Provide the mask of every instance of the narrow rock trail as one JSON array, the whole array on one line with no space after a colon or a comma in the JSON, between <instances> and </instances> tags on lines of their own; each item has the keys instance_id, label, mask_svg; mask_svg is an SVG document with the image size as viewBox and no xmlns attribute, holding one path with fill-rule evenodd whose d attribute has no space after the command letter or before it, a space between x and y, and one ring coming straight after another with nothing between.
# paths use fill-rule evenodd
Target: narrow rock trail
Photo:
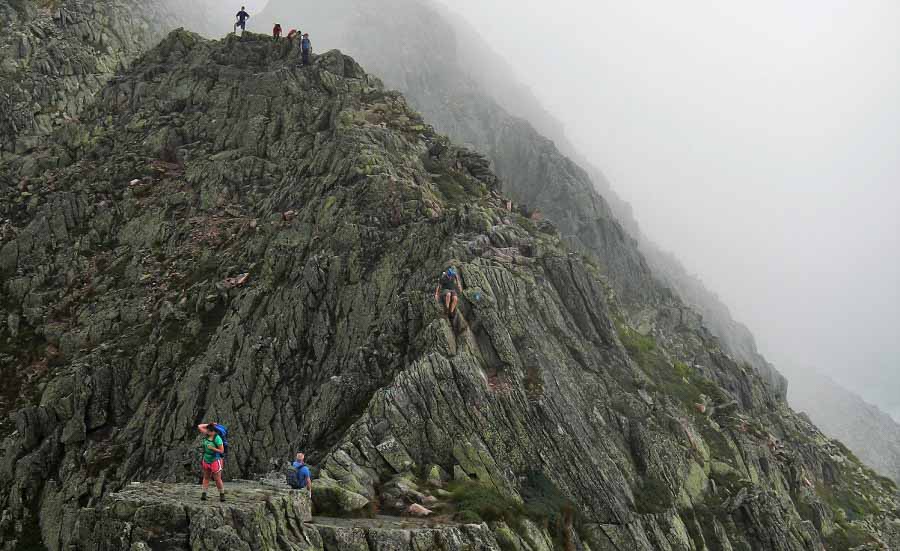
<instances>
[{"instance_id":1,"label":"narrow rock trail","mask_svg":"<svg viewBox=\"0 0 900 551\"><path fill-rule=\"evenodd\" d=\"M396 549L421 549L424 543L428 549L436 541L449 545L448 549L463 549L469 546L493 547L497 544L486 527L408 518L382 516L363 519L313 517L306 493L264 483L237 481L227 484L227 502L199 501L200 489L197 484L132 483L105 499L97 508L82 511L74 545L93 550L147 549L190 550L222 549L321 550L381 549L389 545ZM368 541L378 541L377 545L371 548Z\"/></svg>"}]
</instances>

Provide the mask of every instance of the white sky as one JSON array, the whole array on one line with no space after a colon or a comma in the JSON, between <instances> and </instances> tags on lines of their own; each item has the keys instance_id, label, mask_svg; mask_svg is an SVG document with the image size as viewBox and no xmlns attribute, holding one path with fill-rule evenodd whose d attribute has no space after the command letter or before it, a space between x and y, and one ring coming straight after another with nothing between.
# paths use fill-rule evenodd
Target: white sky
<instances>
[{"instance_id":1,"label":"white sky","mask_svg":"<svg viewBox=\"0 0 900 551\"><path fill-rule=\"evenodd\" d=\"M900 172L900 3L895 0L768 0L741 2L734 0L630 1L441 0L466 19L508 61L552 113L564 122L572 142L609 175L615 189L632 204L646 234L678 257L726 301L737 319L751 326L764 354L783 371L815 368L900 417L900 224L898 219Z\"/></svg>"}]
</instances>

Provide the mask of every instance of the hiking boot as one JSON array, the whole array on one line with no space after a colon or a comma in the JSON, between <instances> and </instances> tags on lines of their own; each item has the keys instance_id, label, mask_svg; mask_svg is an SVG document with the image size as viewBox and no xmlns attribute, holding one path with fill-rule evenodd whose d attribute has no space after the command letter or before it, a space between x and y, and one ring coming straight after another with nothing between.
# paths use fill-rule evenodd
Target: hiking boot
<instances>
[{"instance_id":1,"label":"hiking boot","mask_svg":"<svg viewBox=\"0 0 900 551\"><path fill-rule=\"evenodd\" d=\"M201 501L207 501L207 495L206 493L202 493L201 497Z\"/></svg>"},{"instance_id":2,"label":"hiking boot","mask_svg":"<svg viewBox=\"0 0 900 551\"><path fill-rule=\"evenodd\" d=\"M221 494L220 495L220 502L224 502L226 501L224 492Z\"/></svg>"}]
</instances>

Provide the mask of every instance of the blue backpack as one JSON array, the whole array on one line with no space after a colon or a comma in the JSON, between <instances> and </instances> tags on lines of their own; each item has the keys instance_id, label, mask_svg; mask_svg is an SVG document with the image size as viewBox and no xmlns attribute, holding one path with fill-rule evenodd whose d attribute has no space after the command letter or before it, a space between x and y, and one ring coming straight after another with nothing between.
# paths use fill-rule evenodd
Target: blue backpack
<instances>
[{"instance_id":1,"label":"blue backpack","mask_svg":"<svg viewBox=\"0 0 900 551\"><path fill-rule=\"evenodd\" d=\"M217 423L213 423L212 426L213 430L221 437L223 444L223 452L219 457L223 458L227 455L229 448L228 439L227 441L228 430L225 426Z\"/></svg>"}]
</instances>

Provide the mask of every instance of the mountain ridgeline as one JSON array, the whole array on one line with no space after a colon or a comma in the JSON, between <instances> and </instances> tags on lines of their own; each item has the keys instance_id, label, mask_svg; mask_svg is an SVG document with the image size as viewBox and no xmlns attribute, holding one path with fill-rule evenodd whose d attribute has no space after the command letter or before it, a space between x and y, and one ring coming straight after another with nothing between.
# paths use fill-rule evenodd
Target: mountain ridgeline
<instances>
[{"instance_id":1,"label":"mountain ridgeline","mask_svg":"<svg viewBox=\"0 0 900 551\"><path fill-rule=\"evenodd\" d=\"M631 319L644 333L665 322L654 318L659 308L644 308L648 303L682 309L682 300L692 307L686 318L702 314L704 325L714 333L727 353L757 369L781 396L786 395L787 381L758 352L751 333L731 319L728 309L699 283L673 258L647 239L632 216L630 206L619 198L601 171L583 158L567 140L561 126L548 115L526 88L515 85L516 79L500 58L456 16L431 3L407 0L373 3L343 0L298 9L288 0L271 0L258 19L264 27L271 21L300 21L314 32L320 44L338 44L407 97L440 131L488 156L503 184L504 192L537 210L558 225L569 245L597 256Z\"/></svg>"},{"instance_id":2,"label":"mountain ridgeline","mask_svg":"<svg viewBox=\"0 0 900 551\"><path fill-rule=\"evenodd\" d=\"M90 100L11 145L0 162L0 333L3 391L0 460L0 540L4 549L356 549L803 550L900 547L897 488L787 407L781 392L755 370L725 352L694 311L657 283L637 247L582 171L521 120L506 118L506 141L490 136L495 151L524 152L520 174L472 150L456 144L352 58L335 50L316 55L310 67L299 67L297 45L250 33L214 41L177 29L112 71L96 73L99 86L70 82ZM227 504L198 502L196 423L219 420L230 428ZM128 8L128 2L64 2L12 26L9 41L43 26L65 43L60 12ZM317 468L312 506L271 477L300 448ZM432 298L436 276L451 263L459 268L464 284L459 315L451 320ZM5 75L17 90L51 67L26 52ZM163 36L171 20L130 19L150 36ZM430 520L415 522L407 517L413 506L433 508ZM58 101L34 102L32 114L57 113ZM98 45L74 37L64 46L89 52ZM571 195L583 206L577 210L551 206Z\"/></svg>"}]
</instances>

